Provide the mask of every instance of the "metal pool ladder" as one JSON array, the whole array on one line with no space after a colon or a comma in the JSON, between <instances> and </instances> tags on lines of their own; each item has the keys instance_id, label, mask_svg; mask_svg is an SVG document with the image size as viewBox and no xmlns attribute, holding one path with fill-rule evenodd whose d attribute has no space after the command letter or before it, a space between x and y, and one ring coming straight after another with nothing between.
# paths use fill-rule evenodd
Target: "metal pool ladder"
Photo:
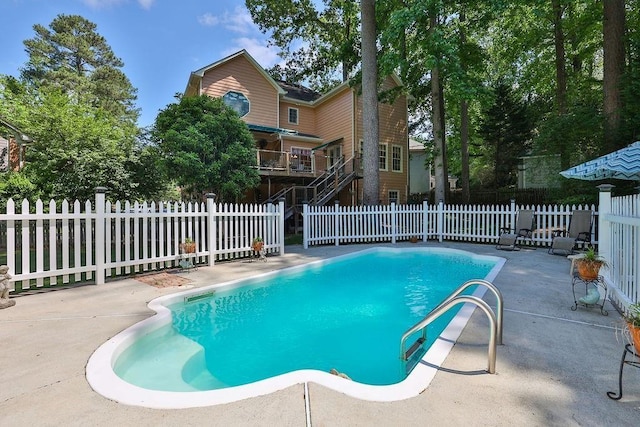
<instances>
[{"instance_id":1,"label":"metal pool ladder","mask_svg":"<svg viewBox=\"0 0 640 427\"><path fill-rule=\"evenodd\" d=\"M420 321L406 331L401 338L400 351L400 358L406 362L417 350L421 348L427 337L427 326L455 305L468 302L474 304L483 310L488 317L490 322L490 336L488 352L488 367L487 371L491 374L495 374L496 350L497 344L502 345L503 298L498 288L489 281L477 279L473 279L466 282L429 313ZM460 294L468 288L476 285L483 286L492 291L496 297L497 301L496 307L497 311L497 315L487 303L478 297ZM407 351L405 349L405 342L409 336L422 329L422 334Z\"/></svg>"}]
</instances>

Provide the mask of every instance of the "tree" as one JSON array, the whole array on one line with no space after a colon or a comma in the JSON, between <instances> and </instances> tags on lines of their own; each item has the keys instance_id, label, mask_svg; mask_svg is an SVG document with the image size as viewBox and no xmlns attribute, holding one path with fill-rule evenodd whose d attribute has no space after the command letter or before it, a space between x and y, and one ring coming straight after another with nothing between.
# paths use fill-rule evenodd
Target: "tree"
<instances>
[{"instance_id":1,"label":"tree","mask_svg":"<svg viewBox=\"0 0 640 427\"><path fill-rule=\"evenodd\" d=\"M310 81L313 88L321 92L334 86L338 75L338 81L347 81L355 72L359 59L359 31L358 2L354 0L324 0L320 2L308 0L246 0L246 5L254 21L264 33L270 32L272 43L280 49L280 54L287 63L285 74L290 77L295 75L294 82Z\"/></svg>"},{"instance_id":2,"label":"tree","mask_svg":"<svg viewBox=\"0 0 640 427\"><path fill-rule=\"evenodd\" d=\"M363 204L368 205L375 205L379 203L379 128L378 103L377 60L377 38L375 8L375 0L361 0L362 30L362 87L363 109L363 169L364 173L363 196Z\"/></svg>"},{"instance_id":3,"label":"tree","mask_svg":"<svg viewBox=\"0 0 640 427\"><path fill-rule=\"evenodd\" d=\"M221 99L201 95L193 97L183 97L176 103L170 104L158 114L152 133L160 148L166 162L166 166L171 175L183 189L195 195L200 196L207 192L213 192L223 200L233 200L241 196L246 190L256 187L259 183L260 179L256 168L257 164L254 140L246 125L231 108L227 107Z\"/></svg>"},{"instance_id":4,"label":"tree","mask_svg":"<svg viewBox=\"0 0 640 427\"><path fill-rule=\"evenodd\" d=\"M27 152L25 174L45 198L93 199L95 186L104 186L110 189L109 198L114 199L136 199L165 194L167 179L150 156L151 150L138 145L137 111L134 107L135 89L121 70L122 61L117 58L102 36L96 33L96 25L79 16L58 15L52 22L49 30L40 25L33 26L37 36L24 42L29 58L22 71L20 80L10 77L0 77L0 113L16 124L34 140Z\"/></svg>"},{"instance_id":5,"label":"tree","mask_svg":"<svg viewBox=\"0 0 640 427\"><path fill-rule=\"evenodd\" d=\"M36 87L55 87L72 96L80 102L86 101L95 107L99 107L134 124L139 114L135 108L136 90L122 71L123 63L114 53L103 37L97 33L95 24L78 15L60 15L54 18L48 29L39 24L34 25L35 37L24 41L25 46L29 59L21 73L23 80Z\"/></svg>"},{"instance_id":6,"label":"tree","mask_svg":"<svg viewBox=\"0 0 640 427\"><path fill-rule=\"evenodd\" d=\"M624 36L625 26L625 0L608 0L604 2L604 23L603 27L604 41L603 47L604 63L604 78L603 82L604 98L605 138L604 151L609 152L626 145L623 141L618 141L620 135L622 103L621 86L625 64Z\"/></svg>"},{"instance_id":7,"label":"tree","mask_svg":"<svg viewBox=\"0 0 640 427\"><path fill-rule=\"evenodd\" d=\"M35 140L29 147L25 172L43 193L46 197L84 200L93 199L95 186L105 186L109 188L111 199L129 199L138 197L137 184L132 181L130 172L126 165L135 142L126 138L116 119L101 109L77 103L58 89L45 89L40 91L38 101L28 107L29 115L22 128Z\"/></svg>"},{"instance_id":8,"label":"tree","mask_svg":"<svg viewBox=\"0 0 640 427\"><path fill-rule=\"evenodd\" d=\"M495 90L495 98L494 103L484 114L485 119L482 124L480 131L486 142L487 154L484 159L485 164L491 164L493 168L493 187L498 188L516 184L518 157L525 154L530 145L530 133L531 129L525 105L517 100L508 85L498 84Z\"/></svg>"}]
</instances>

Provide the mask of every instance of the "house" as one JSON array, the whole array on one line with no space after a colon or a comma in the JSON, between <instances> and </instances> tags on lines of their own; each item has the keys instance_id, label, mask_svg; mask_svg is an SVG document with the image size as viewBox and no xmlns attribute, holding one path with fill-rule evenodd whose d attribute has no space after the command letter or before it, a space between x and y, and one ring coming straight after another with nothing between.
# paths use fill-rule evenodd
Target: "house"
<instances>
[{"instance_id":1,"label":"house","mask_svg":"<svg viewBox=\"0 0 640 427\"><path fill-rule=\"evenodd\" d=\"M4 119L0 116L0 172L7 172L11 170L18 171L24 167L26 146L33 141L30 137L26 135L15 126Z\"/></svg>"},{"instance_id":2,"label":"house","mask_svg":"<svg viewBox=\"0 0 640 427\"><path fill-rule=\"evenodd\" d=\"M427 163L427 154L425 146L422 142L410 137L409 142L410 163L409 166L410 172L409 183L410 194L423 194L428 193L431 189L430 185L431 171L431 165Z\"/></svg>"},{"instance_id":3,"label":"house","mask_svg":"<svg viewBox=\"0 0 640 427\"><path fill-rule=\"evenodd\" d=\"M409 188L410 194L414 195L418 194L423 195L435 189L435 176L432 175L432 169L431 164L427 164L427 158L428 154L424 144L416 139L410 138L409 143L410 162L409 167ZM448 179L449 189L453 191L457 188L457 184L458 178L449 174Z\"/></svg>"},{"instance_id":4,"label":"house","mask_svg":"<svg viewBox=\"0 0 640 427\"><path fill-rule=\"evenodd\" d=\"M362 178L361 159L363 134L362 117L362 101L356 90L344 82L323 95L301 85L275 80L246 51L242 50L191 73L184 95L189 96L207 95L220 98L235 110L247 124L256 142L258 166L261 182L260 187L247 194L248 201L266 201L284 197L288 206L299 206L303 200L319 206L337 200L344 205L356 205L362 203ZM398 202L405 203L408 195L408 165L407 96L400 96L392 104L380 103L379 115L380 119L379 163L380 169L380 203ZM397 77L389 76L383 82L383 90L401 85Z\"/></svg>"}]
</instances>

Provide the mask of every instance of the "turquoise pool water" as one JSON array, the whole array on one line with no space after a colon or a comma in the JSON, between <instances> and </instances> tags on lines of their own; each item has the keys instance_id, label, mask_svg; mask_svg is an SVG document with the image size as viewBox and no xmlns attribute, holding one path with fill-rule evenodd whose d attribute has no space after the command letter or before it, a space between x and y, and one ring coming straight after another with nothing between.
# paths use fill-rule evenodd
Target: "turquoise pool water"
<instances>
[{"instance_id":1,"label":"turquoise pool water","mask_svg":"<svg viewBox=\"0 0 640 427\"><path fill-rule=\"evenodd\" d=\"M266 278L250 279L234 286L216 289L213 296L192 302L169 305L173 321L138 339L118 356L114 364L114 372L127 382L147 389L173 391L213 390L246 384L297 370L312 369L327 372L334 368L360 383L375 385L395 384L407 377L406 368L399 358L399 346L401 335L464 282L474 278L484 278L496 264L496 260L474 257L464 252L427 249L406 250L380 249L375 251L293 269ZM426 348L439 336L457 310L452 310L430 326Z\"/></svg>"}]
</instances>

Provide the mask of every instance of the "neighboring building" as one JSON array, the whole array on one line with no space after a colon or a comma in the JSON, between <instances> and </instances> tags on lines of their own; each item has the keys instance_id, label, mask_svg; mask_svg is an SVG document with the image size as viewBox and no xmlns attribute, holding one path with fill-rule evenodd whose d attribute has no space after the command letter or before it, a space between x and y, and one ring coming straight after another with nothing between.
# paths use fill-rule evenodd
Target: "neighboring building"
<instances>
[{"instance_id":1,"label":"neighboring building","mask_svg":"<svg viewBox=\"0 0 640 427\"><path fill-rule=\"evenodd\" d=\"M431 177L431 165L427 163L427 155L425 147L423 143L410 137L409 141L410 165L409 190L410 194L423 194L428 193L431 189L430 185Z\"/></svg>"},{"instance_id":2,"label":"neighboring building","mask_svg":"<svg viewBox=\"0 0 640 427\"><path fill-rule=\"evenodd\" d=\"M337 199L344 205L354 205L362 203L362 183L361 156L363 132L362 125L362 102L355 89L344 83L321 95L303 86L275 80L244 50L191 73L184 96L208 95L222 98L225 103L235 109L247 124L254 137L258 151L258 168L262 179L260 187L246 197L253 201L263 201L279 197L291 198L286 203L299 204L305 199L313 204L324 204ZM408 161L407 104L406 96L401 96L392 104L379 104L380 132L380 202L387 203L393 200L405 204L408 194ZM383 88L388 89L401 84L394 75L384 79Z\"/></svg>"},{"instance_id":3,"label":"neighboring building","mask_svg":"<svg viewBox=\"0 0 640 427\"><path fill-rule=\"evenodd\" d=\"M521 157L518 167L518 188L522 189L543 188L559 188L561 179L559 173L562 169L560 163L560 155L538 155L536 156L529 156Z\"/></svg>"},{"instance_id":4,"label":"neighboring building","mask_svg":"<svg viewBox=\"0 0 640 427\"><path fill-rule=\"evenodd\" d=\"M25 157L26 145L32 142L31 138L24 134L15 126L0 117L0 172L6 172L10 170L18 171L24 167Z\"/></svg>"},{"instance_id":5,"label":"neighboring building","mask_svg":"<svg viewBox=\"0 0 640 427\"><path fill-rule=\"evenodd\" d=\"M409 189L409 194L423 194L427 193L435 188L435 178L432 174L431 164L426 165L427 159L427 153L424 144L417 140L410 138L409 143L410 160ZM456 190L458 178L450 175L448 178L448 182L450 190Z\"/></svg>"},{"instance_id":6,"label":"neighboring building","mask_svg":"<svg viewBox=\"0 0 640 427\"><path fill-rule=\"evenodd\" d=\"M0 172L7 172L9 169L9 141L1 136L0 137Z\"/></svg>"}]
</instances>

